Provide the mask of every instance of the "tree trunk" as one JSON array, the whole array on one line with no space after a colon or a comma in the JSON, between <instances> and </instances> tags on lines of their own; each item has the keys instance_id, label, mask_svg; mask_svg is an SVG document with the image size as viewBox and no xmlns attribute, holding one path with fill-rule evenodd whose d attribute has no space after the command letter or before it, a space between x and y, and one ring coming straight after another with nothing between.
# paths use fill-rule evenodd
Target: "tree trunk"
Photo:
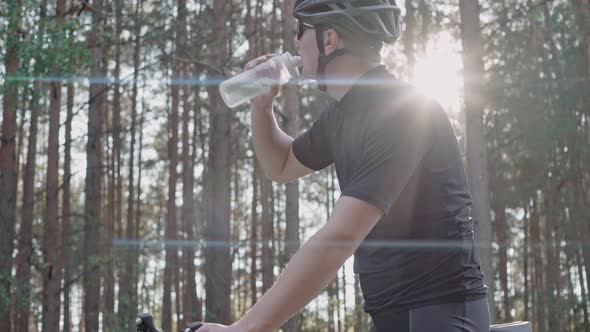
<instances>
[{"instance_id":1,"label":"tree trunk","mask_svg":"<svg viewBox=\"0 0 590 332\"><path fill-rule=\"evenodd\" d=\"M258 254L257 256L258 230L258 215L257 211L258 201L258 170L259 166L256 157L253 157L252 185L253 191L252 198L251 213L250 246L250 283L251 305L253 306L257 301L257 283L256 283L258 274L257 261Z\"/></svg>"},{"instance_id":2,"label":"tree trunk","mask_svg":"<svg viewBox=\"0 0 590 332\"><path fill-rule=\"evenodd\" d=\"M543 197L543 206L544 208L540 214L540 224L543 225L544 239L546 260L544 266L545 270L544 274L548 277L545 280L545 286L543 287L545 294L547 306L547 326L550 331L558 331L559 329L561 317L558 317L559 300L555 295L557 281L557 277L554 272L556 260L554 249L554 238L552 230L553 228L553 218L551 215L552 207L548 201L553 198Z\"/></svg>"},{"instance_id":3,"label":"tree trunk","mask_svg":"<svg viewBox=\"0 0 590 332\"><path fill-rule=\"evenodd\" d=\"M327 319L328 325L328 332L336 332L335 317L336 304L335 299L336 288L335 284L335 280L332 280L329 284L326 290L327 292L328 306L327 304L328 321Z\"/></svg>"},{"instance_id":4,"label":"tree trunk","mask_svg":"<svg viewBox=\"0 0 590 332\"><path fill-rule=\"evenodd\" d=\"M338 287L337 278L335 278L329 285L327 289L328 301L328 330L331 332L335 332L337 327L336 321L338 306L337 296L338 292ZM334 193L335 189L334 184L334 167L330 165L329 170L329 175L327 178L328 182L326 196L326 221L330 218L335 204Z\"/></svg>"},{"instance_id":5,"label":"tree trunk","mask_svg":"<svg viewBox=\"0 0 590 332\"><path fill-rule=\"evenodd\" d=\"M224 105L219 94L217 86L208 86L208 92L211 110L210 119L210 134L209 145L207 193L207 244L205 252L206 261L205 266L206 276L205 281L207 314L204 320L214 322L229 323L230 315L231 265L230 249L228 243L230 239L230 210L231 190L230 186L231 176L231 132L230 125L231 113ZM217 39L210 48L209 61L216 68L222 68L226 65L222 62L227 58L226 41L227 35L224 28L226 20L225 0L215 0L213 4L213 13L212 32ZM209 71L209 78L221 78L223 73L216 73ZM220 242L225 245L213 245Z\"/></svg>"},{"instance_id":6,"label":"tree trunk","mask_svg":"<svg viewBox=\"0 0 590 332\"><path fill-rule=\"evenodd\" d=\"M32 239L34 212L36 198L34 193L36 156L37 150L38 117L40 113L41 101L42 95L44 90L40 81L35 80L31 97L30 107L31 111L26 164L24 172L23 185L23 204L21 208L21 225L19 231L19 240L18 254L16 258L16 292L15 296L16 302L13 327L15 332L28 332L29 328L29 319L31 303L31 267L33 260L34 249ZM47 4L47 0L41 2L40 14L41 22L39 28L36 43L42 43L45 33L45 25L43 20L46 16ZM41 71L35 68L34 73Z\"/></svg>"},{"instance_id":7,"label":"tree trunk","mask_svg":"<svg viewBox=\"0 0 590 332\"><path fill-rule=\"evenodd\" d=\"M194 182L194 153L190 155L189 129L191 105L189 104L190 87L186 84L183 88L182 140L183 200L182 215L187 241L194 241L194 226L195 221L194 206L194 196L193 192ZM196 271L194 263L194 247L191 245L187 245L184 250L185 266L185 289L183 293L183 315L185 323L189 323L198 319L197 315L197 309L198 301L195 278ZM189 56L186 54L186 20L187 12L185 0L178 0L178 12L179 32L177 39L180 47L179 51L181 57Z\"/></svg>"},{"instance_id":8,"label":"tree trunk","mask_svg":"<svg viewBox=\"0 0 590 332\"><path fill-rule=\"evenodd\" d=\"M21 163L23 151L24 143L24 129L26 121L26 114L28 110L25 103L20 108L20 115L21 121L17 123L17 127L18 135L16 139L17 144L16 151L16 172L17 184L21 173ZM23 100L28 100L28 95L27 97L28 92L24 90L20 97L22 101Z\"/></svg>"},{"instance_id":9,"label":"tree trunk","mask_svg":"<svg viewBox=\"0 0 590 332\"><path fill-rule=\"evenodd\" d=\"M461 34L463 48L465 112L466 116L466 152L468 180L473 198L473 213L475 237L480 249L481 266L485 282L488 287L488 297L491 322L495 320L494 288L491 243L492 237L490 217L490 204L488 186L487 157L483 118L485 103L485 96L483 87L484 81L483 55L480 27L480 6L478 0L460 0Z\"/></svg>"},{"instance_id":10,"label":"tree trunk","mask_svg":"<svg viewBox=\"0 0 590 332\"><path fill-rule=\"evenodd\" d=\"M342 267L342 276L341 281L342 285L341 290L342 288L342 315L343 319L342 319L344 326L343 330L346 331L348 328L347 306L347 292L346 288L347 282L346 268Z\"/></svg>"},{"instance_id":11,"label":"tree trunk","mask_svg":"<svg viewBox=\"0 0 590 332\"><path fill-rule=\"evenodd\" d=\"M141 43L140 36L141 24L137 19L134 23L134 35L133 66L134 66L131 102L130 141L129 150L128 179L127 212L126 218L125 239L130 240L135 239L135 191L134 172L137 111L138 84L140 61L140 47ZM120 286L118 298L118 316L120 319L120 330L130 330L133 325L132 319L136 312L135 299L137 295L134 292L136 285L134 285L135 277L134 273L135 269L135 253L133 248L127 248L124 252L123 270L121 271ZM140 13L142 4L141 0L137 0L135 11L136 17Z\"/></svg>"},{"instance_id":12,"label":"tree trunk","mask_svg":"<svg viewBox=\"0 0 590 332\"><path fill-rule=\"evenodd\" d=\"M584 322L583 320L584 332L590 332L590 322L588 310L588 294L585 282L585 278L587 278L584 273L583 265L581 261L581 257L580 252L576 245L575 252L575 256L578 273L582 294L582 304L581 302L583 312ZM580 246L580 244L577 245Z\"/></svg>"},{"instance_id":13,"label":"tree trunk","mask_svg":"<svg viewBox=\"0 0 590 332\"><path fill-rule=\"evenodd\" d=\"M72 237L70 197L71 163L71 146L72 136L71 138L74 98L75 91L73 83L69 83L67 87L67 111L65 128L64 162L63 181L62 220L62 242L63 264L63 275L64 283L63 296L64 300L63 307L63 332L71 332L70 302L70 281L72 278L72 271L73 265L72 256L72 248L73 244Z\"/></svg>"},{"instance_id":14,"label":"tree trunk","mask_svg":"<svg viewBox=\"0 0 590 332\"><path fill-rule=\"evenodd\" d=\"M342 321L341 310L342 308L340 296L341 290L340 279L338 278L338 274L337 274L334 279L335 285L335 293L336 307L335 305L336 312L336 316L337 330L340 332L342 331Z\"/></svg>"},{"instance_id":15,"label":"tree trunk","mask_svg":"<svg viewBox=\"0 0 590 332\"><path fill-rule=\"evenodd\" d=\"M183 74L181 61L173 60L172 80L171 89L171 103L170 114L168 120L168 133L169 181L168 202L167 206L168 212L168 220L166 230L166 241L173 241L177 240L177 227L176 194L178 155L178 132L179 94L179 88L176 82ZM166 262L164 280L163 317L163 322L162 326L164 331L172 330L172 304L171 300L172 284L174 280L178 281L177 274L178 259L176 245L172 246L166 244ZM178 20L184 13L180 7L186 7L178 5L177 9L175 54L179 57L179 53L182 49L182 31L184 24ZM181 294L176 294L177 298Z\"/></svg>"},{"instance_id":16,"label":"tree trunk","mask_svg":"<svg viewBox=\"0 0 590 332\"><path fill-rule=\"evenodd\" d=\"M104 275L104 289L103 293L104 301L103 318L104 330L109 331L114 328L114 286L114 264L115 256L113 252L114 229L115 209L115 176L113 140L111 139L106 148L107 156L106 162L107 174L106 192L107 200L106 207L104 211L106 218L106 236L104 245L105 249L106 262L105 263L106 267L103 271ZM105 115L105 124L109 122L109 118ZM106 130L112 132L112 126Z\"/></svg>"},{"instance_id":17,"label":"tree trunk","mask_svg":"<svg viewBox=\"0 0 590 332\"><path fill-rule=\"evenodd\" d=\"M508 262L507 251L508 244L505 206L498 206L494 208L494 225L498 248L498 267L500 278L500 283L503 294L503 307L504 321L512 321L511 310L511 304L508 286L508 281L507 266Z\"/></svg>"},{"instance_id":18,"label":"tree trunk","mask_svg":"<svg viewBox=\"0 0 590 332\"><path fill-rule=\"evenodd\" d=\"M49 122L46 183L46 198L42 246L44 261L44 267L42 271L43 286L42 297L42 325L44 330L58 331L60 319L60 301L62 269L59 254L60 247L59 242L54 240L59 238L60 234L58 215L59 195L59 182L58 178L59 158L59 145L60 111L62 91L62 85L60 81L50 83ZM63 17L61 17L65 12L65 0L58 0L56 4L56 14L59 23L63 25Z\"/></svg>"},{"instance_id":19,"label":"tree trunk","mask_svg":"<svg viewBox=\"0 0 590 332\"><path fill-rule=\"evenodd\" d=\"M17 284L15 297L17 298L14 326L14 332L29 332L29 317L31 301L31 267L33 256L32 232L35 203L34 187L35 179L35 168L37 148L37 135L39 106L39 94L42 90L40 84L36 80L31 103L30 126L28 136L28 143L26 161L23 178L23 203L21 213L21 223L19 231L19 241L18 254L16 258L16 278Z\"/></svg>"},{"instance_id":20,"label":"tree trunk","mask_svg":"<svg viewBox=\"0 0 590 332\"><path fill-rule=\"evenodd\" d=\"M299 230L300 226L299 211L299 181L294 181L286 184L286 212L285 251L283 257L283 266L287 264L291 257L296 253L300 246ZM300 109L299 100L298 86L288 84L283 87L284 103L284 111L286 115L286 133L294 138L298 133L300 125L299 116ZM283 50L294 49L293 39L289 29L284 27L295 26L295 21L292 15L294 0L285 0L283 3L282 12L283 32L282 30ZM299 330L299 326L300 314L296 314L284 324L283 329L286 332L295 332Z\"/></svg>"},{"instance_id":21,"label":"tree trunk","mask_svg":"<svg viewBox=\"0 0 590 332\"><path fill-rule=\"evenodd\" d=\"M100 164L100 143L102 132L102 114L104 106L104 99L102 95L105 90L104 84L91 82L90 87L88 125L88 137L86 150L87 156L87 164L85 186L85 213L84 236L84 279L83 283L84 293L84 317L83 317L85 332L98 332L99 323L100 273L97 273L99 269L98 258L99 252L101 216L100 175L102 168ZM101 33L102 15L102 0L94 0L92 5L95 10L92 14L92 27L89 35L88 42L91 49L91 74L95 77L102 77L102 48L98 41Z\"/></svg>"},{"instance_id":22,"label":"tree trunk","mask_svg":"<svg viewBox=\"0 0 590 332\"><path fill-rule=\"evenodd\" d=\"M277 31L277 16L278 0L272 0L272 11L271 15L270 32L270 50L273 51L277 49L278 49L278 42L281 40L278 38Z\"/></svg>"},{"instance_id":23,"label":"tree trunk","mask_svg":"<svg viewBox=\"0 0 590 332\"><path fill-rule=\"evenodd\" d=\"M16 196L17 192L16 159L16 118L18 103L18 81L9 81L4 82L3 113L0 137L0 296L0 318L0 331L11 332L10 309L11 277L13 244L16 220ZM6 42L4 46L5 54L5 78L16 74L19 67L19 60L18 56L20 39L19 29L21 18L22 0L9 1L7 10L11 12L8 22Z\"/></svg>"},{"instance_id":24,"label":"tree trunk","mask_svg":"<svg viewBox=\"0 0 590 332\"><path fill-rule=\"evenodd\" d=\"M580 28L579 29L582 35L582 44L585 60L585 68L587 79L590 80L590 0L574 0L577 6L576 7L579 18L580 18L579 23Z\"/></svg>"},{"instance_id":25,"label":"tree trunk","mask_svg":"<svg viewBox=\"0 0 590 332\"><path fill-rule=\"evenodd\" d=\"M546 305L545 300L543 264L541 254L542 244L540 234L540 220L538 208L536 202L531 211L531 239L534 246L535 246L532 251L533 255L533 269L534 273L532 281L533 281L531 289L533 290L533 299L533 323L536 324L535 331L545 331L546 311Z\"/></svg>"},{"instance_id":26,"label":"tree trunk","mask_svg":"<svg viewBox=\"0 0 590 332\"><path fill-rule=\"evenodd\" d=\"M113 124L112 128L113 132L113 153L115 160L115 184L116 190L115 199L116 203L114 208L115 210L115 235L118 239L123 237L123 196L123 179L121 175L121 169L123 165L122 160L121 113L121 88L120 84L115 84L114 88L113 105L113 116L112 118ZM120 43L117 43L115 50L115 79L118 83L120 79L120 61L121 54ZM116 5L118 15L116 31L117 36L120 36L122 32L122 21L123 19L121 14L123 6L122 0L116 0Z\"/></svg>"},{"instance_id":27,"label":"tree trunk","mask_svg":"<svg viewBox=\"0 0 590 332\"><path fill-rule=\"evenodd\" d=\"M113 75L116 83L113 86L113 99L111 120L112 140L112 144L110 166L111 173L109 183L109 220L107 232L108 259L105 286L105 319L104 317L105 330L110 331L114 329L117 325L117 318L115 315L115 261L120 259L113 257L113 252L112 241L116 235L115 231L116 225L121 225L122 191L120 172L121 148L120 125L121 127L121 93L120 78L121 46L120 40L122 32L122 14L123 9L122 0L115 0L114 4L115 8L115 31L114 35L115 43L115 65Z\"/></svg>"},{"instance_id":28,"label":"tree trunk","mask_svg":"<svg viewBox=\"0 0 590 332\"><path fill-rule=\"evenodd\" d=\"M429 29L431 24L432 14L433 10L427 4L426 0L419 0L418 10L421 21L420 29L420 37L418 43L421 52L424 52L426 48L426 44L428 40Z\"/></svg>"},{"instance_id":29,"label":"tree trunk","mask_svg":"<svg viewBox=\"0 0 590 332\"><path fill-rule=\"evenodd\" d=\"M253 306L258 300L257 280L258 276L258 268L257 264L258 258L258 221L259 221L257 208L259 203L258 184L258 174L260 173L258 161L255 155L252 159L252 185L253 191L251 205L251 216L250 239L250 284L251 306ZM246 0L246 33L249 44L253 46L249 48L249 58L252 59L257 56L257 38L255 25L256 21L253 16L253 12L251 4L253 0Z\"/></svg>"},{"instance_id":30,"label":"tree trunk","mask_svg":"<svg viewBox=\"0 0 590 332\"><path fill-rule=\"evenodd\" d=\"M362 294L360 289L360 285L359 276L355 273L354 293L355 297L354 324L354 332L361 332L366 330L363 324L363 303Z\"/></svg>"},{"instance_id":31,"label":"tree trunk","mask_svg":"<svg viewBox=\"0 0 590 332\"><path fill-rule=\"evenodd\" d=\"M46 194L42 249L44 260L44 264L42 272L43 285L42 298L42 325L44 330L51 331L59 331L60 311L61 269L58 255L59 243L55 240L59 238L58 204L59 192L58 175L59 159L58 155L59 147L59 137L61 93L61 82L52 82L50 87L49 123L47 167L46 180ZM64 10L63 1L59 1L61 8L58 8L58 14Z\"/></svg>"},{"instance_id":32,"label":"tree trunk","mask_svg":"<svg viewBox=\"0 0 590 332\"><path fill-rule=\"evenodd\" d=\"M528 207L525 207L525 213L523 223L524 242L523 245L523 265L524 291L523 298L524 306L524 320L528 321L529 319L529 283L529 253L528 249L529 245L529 224L530 216L529 212Z\"/></svg>"},{"instance_id":33,"label":"tree trunk","mask_svg":"<svg viewBox=\"0 0 590 332\"><path fill-rule=\"evenodd\" d=\"M261 168L259 168L260 173L258 175L260 182L261 192L260 198L262 209L261 224L262 232L261 236L262 244L262 292L263 294L273 285L273 272L274 266L272 258L271 238L273 231L273 223L271 209L271 203L270 199L272 188L272 184L266 177Z\"/></svg>"},{"instance_id":34,"label":"tree trunk","mask_svg":"<svg viewBox=\"0 0 590 332\"><path fill-rule=\"evenodd\" d=\"M196 163L198 141L201 145L201 155L205 156L204 143L205 138L202 134L203 116L200 93L201 89L200 86L194 86L194 100L193 105L194 109L192 147L192 162L193 186L195 181L194 176L194 170ZM199 205L199 210L192 212L196 216L193 222L193 230L197 230L193 238L202 238L201 236L203 228L204 212L203 204L202 201ZM202 321L202 300L198 300L198 294L195 295L197 301L195 308L195 321ZM195 77L200 77L200 70L195 70ZM192 252L197 251L199 247L197 244ZM202 189L204 188L203 179L200 184ZM198 272L195 265L195 277ZM203 197L203 191L205 190L201 190L201 197ZM206 160L203 158L199 158L200 161ZM193 198L193 203L195 203L194 196ZM204 170L201 176L204 176Z\"/></svg>"},{"instance_id":35,"label":"tree trunk","mask_svg":"<svg viewBox=\"0 0 590 332\"><path fill-rule=\"evenodd\" d=\"M407 77L411 80L414 73L415 63L414 37L415 33L415 10L413 0L405 0L405 9L406 7L405 21L404 36L403 40L404 44L404 52L406 56L408 65L407 70Z\"/></svg>"},{"instance_id":36,"label":"tree trunk","mask_svg":"<svg viewBox=\"0 0 590 332\"><path fill-rule=\"evenodd\" d=\"M261 54L266 54L265 45L265 38L262 38L263 31L266 29L263 26L263 22L266 21L263 17L263 10L264 0L254 0L256 5L256 11L254 16L256 17L255 23L256 27L254 31L260 33L260 38L256 38L256 50Z\"/></svg>"},{"instance_id":37,"label":"tree trunk","mask_svg":"<svg viewBox=\"0 0 590 332\"><path fill-rule=\"evenodd\" d=\"M174 272L174 281L173 279L174 290L175 298L174 296L175 304L175 311L176 315L177 329L181 321L181 316L182 312L181 303L181 293L182 295L181 286L181 276L183 272L183 267L180 263L180 259L183 258L180 252L176 258L177 260L175 266L178 268ZM179 228L182 229L182 224ZM177 231L180 233L180 230ZM181 234L177 234L177 236L179 235Z\"/></svg>"},{"instance_id":38,"label":"tree trunk","mask_svg":"<svg viewBox=\"0 0 590 332\"><path fill-rule=\"evenodd\" d=\"M137 161L137 173L138 175L136 184L137 192L135 204L136 211L135 214L135 232L134 237L139 240L145 238L141 232L142 220L142 190L141 185L143 180L142 177L143 160L144 138L144 126L146 107L144 98L142 96L141 116L140 114L139 129L138 156ZM138 309L139 291L138 287L140 275L139 258L141 251L135 251L133 257L133 268L134 266L133 275L133 295L133 304L137 311ZM145 92L145 83L142 89Z\"/></svg>"}]
</instances>

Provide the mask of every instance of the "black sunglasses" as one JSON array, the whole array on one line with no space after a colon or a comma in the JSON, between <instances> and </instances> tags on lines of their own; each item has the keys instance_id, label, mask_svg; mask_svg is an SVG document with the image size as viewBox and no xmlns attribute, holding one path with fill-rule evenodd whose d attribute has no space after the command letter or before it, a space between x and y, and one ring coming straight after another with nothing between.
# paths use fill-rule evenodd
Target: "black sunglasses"
<instances>
[{"instance_id":1,"label":"black sunglasses","mask_svg":"<svg viewBox=\"0 0 590 332\"><path fill-rule=\"evenodd\" d=\"M297 25L296 36L297 40L300 40L304 33L306 29L314 29L314 26L311 25L303 22L304 21L299 20L297 21Z\"/></svg>"}]
</instances>

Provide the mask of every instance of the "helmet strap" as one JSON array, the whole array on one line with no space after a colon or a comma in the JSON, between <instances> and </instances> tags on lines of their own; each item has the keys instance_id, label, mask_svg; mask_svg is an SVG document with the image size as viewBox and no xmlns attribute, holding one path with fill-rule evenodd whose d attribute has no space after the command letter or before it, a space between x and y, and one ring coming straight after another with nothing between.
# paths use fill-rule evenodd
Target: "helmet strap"
<instances>
[{"instance_id":1,"label":"helmet strap","mask_svg":"<svg viewBox=\"0 0 590 332\"><path fill-rule=\"evenodd\" d=\"M325 70L328 63L335 58L341 55L353 53L349 50L343 48L334 50L330 55L326 56L325 53L323 33L324 31L323 27L317 26L315 28L317 45L319 52L318 58L317 73L316 75L318 84L318 89L324 92L328 91L327 90L327 86L325 78Z\"/></svg>"}]
</instances>

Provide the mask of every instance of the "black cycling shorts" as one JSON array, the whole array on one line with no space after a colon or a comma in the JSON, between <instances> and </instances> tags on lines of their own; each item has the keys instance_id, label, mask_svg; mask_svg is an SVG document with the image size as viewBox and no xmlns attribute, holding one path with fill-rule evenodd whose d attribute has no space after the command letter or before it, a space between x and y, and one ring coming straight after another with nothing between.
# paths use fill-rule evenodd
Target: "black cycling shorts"
<instances>
[{"instance_id":1,"label":"black cycling shorts","mask_svg":"<svg viewBox=\"0 0 590 332\"><path fill-rule=\"evenodd\" d=\"M489 332L489 326L490 322L487 299L483 298L476 300L463 302L439 304L416 308L405 311L392 313L384 311L372 315L373 323L369 332Z\"/></svg>"}]
</instances>

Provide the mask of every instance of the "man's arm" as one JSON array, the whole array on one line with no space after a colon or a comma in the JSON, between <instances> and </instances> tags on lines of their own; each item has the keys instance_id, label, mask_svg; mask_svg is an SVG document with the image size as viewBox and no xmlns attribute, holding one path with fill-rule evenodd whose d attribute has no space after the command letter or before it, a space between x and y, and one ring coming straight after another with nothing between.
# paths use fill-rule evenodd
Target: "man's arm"
<instances>
[{"instance_id":1,"label":"man's arm","mask_svg":"<svg viewBox=\"0 0 590 332\"><path fill-rule=\"evenodd\" d=\"M291 146L294 139L282 131L279 127L277 123L271 107L267 109L251 109L251 122L254 148L256 156L264 171L268 178L274 181L285 183L314 172L313 170L305 166L299 162L292 152Z\"/></svg>"},{"instance_id":2,"label":"man's arm","mask_svg":"<svg viewBox=\"0 0 590 332\"><path fill-rule=\"evenodd\" d=\"M243 318L234 325L241 331L249 331L262 332L275 331L313 299L325 288L334 277L339 269L353 253L383 215L383 211L372 205L356 198L346 196L342 196L338 200L328 222L305 243L293 257L269 291L253 306Z\"/></svg>"},{"instance_id":3,"label":"man's arm","mask_svg":"<svg viewBox=\"0 0 590 332\"><path fill-rule=\"evenodd\" d=\"M270 90L251 99L251 121L253 136L254 149L258 160L268 178L275 181L288 182L313 172L313 171L300 163L294 156L291 150L292 138L281 130L277 124L273 112L273 101L280 89L279 85L273 85ZM267 61L279 54L266 54L252 60L246 64L244 70L249 70Z\"/></svg>"}]
</instances>

